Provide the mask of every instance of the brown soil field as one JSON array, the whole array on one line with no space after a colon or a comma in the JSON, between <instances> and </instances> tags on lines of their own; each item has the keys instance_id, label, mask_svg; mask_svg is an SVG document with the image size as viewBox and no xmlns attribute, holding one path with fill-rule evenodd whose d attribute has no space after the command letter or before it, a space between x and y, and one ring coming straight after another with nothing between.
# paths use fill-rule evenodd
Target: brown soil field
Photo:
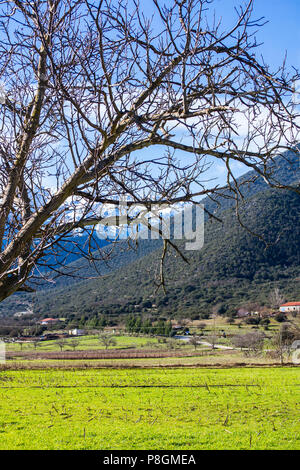
<instances>
[{"instance_id":1,"label":"brown soil field","mask_svg":"<svg viewBox=\"0 0 300 470\"><path fill-rule=\"evenodd\" d=\"M185 357L191 357L209 355L208 351L192 351L187 352L181 351L173 351L141 350L97 350L61 351L7 351L6 356L7 360L14 359L18 359L20 358L30 360L45 360L49 359L56 360L66 360L99 359L124 359L147 358Z\"/></svg>"}]
</instances>

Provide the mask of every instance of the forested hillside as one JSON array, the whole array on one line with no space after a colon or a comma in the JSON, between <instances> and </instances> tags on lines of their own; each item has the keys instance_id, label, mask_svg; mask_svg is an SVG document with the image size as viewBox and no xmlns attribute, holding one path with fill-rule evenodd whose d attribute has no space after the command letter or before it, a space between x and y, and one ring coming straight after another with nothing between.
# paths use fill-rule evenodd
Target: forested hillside
<instances>
[{"instance_id":1,"label":"forested hillside","mask_svg":"<svg viewBox=\"0 0 300 470\"><path fill-rule=\"evenodd\" d=\"M78 277L61 276L52 283L46 283L34 295L22 293L15 295L0 304L0 314L10 315L25 308L34 308L35 313L50 316L91 317L101 315L117 316L133 312L149 312L154 316L164 315L168 316L178 312L192 315L203 314L217 305L224 313L232 314L241 304L250 300L264 304L268 302L269 291L276 285L281 287L287 297L300 300L299 209L299 196L293 192L268 190L265 182L260 177L252 183L242 186L245 200L241 210L241 221L260 237L254 236L239 225L233 206L232 192L228 190L226 197L213 200L206 197L203 201L208 212L221 214L224 223L206 220L204 248L198 252L184 252L191 262L188 266L173 251L167 255L165 270L167 282L167 293L155 292L155 283L161 252L161 241L140 241L138 246L130 250L126 241L117 245L109 264L101 260L91 264L84 258L73 259L68 265L68 272L73 272ZM273 176L286 184L299 184L300 178L299 155L291 152L275 158ZM254 179L254 174L250 171L238 180L243 181ZM108 246L103 248L106 252L112 249ZM182 250L184 244L178 243Z\"/></svg>"},{"instance_id":2,"label":"forested hillside","mask_svg":"<svg viewBox=\"0 0 300 470\"><path fill-rule=\"evenodd\" d=\"M46 293L37 294L36 311L41 314L77 317L83 315L87 317L102 315L117 316L133 312L150 312L154 317L181 314L195 315L210 312L214 306L224 313L231 314L242 304L250 300L263 304L268 303L269 292L278 285L287 297L300 300L300 197L292 192L281 192L270 190L248 199L241 210L241 219L248 228L259 236L254 236L238 224L233 208L223 213L223 225L216 221L206 221L204 249L185 253L190 261L188 265L179 257L170 252L166 259L165 272L167 283L167 294L160 290L156 294L154 281L159 261L161 250L157 250L105 276ZM184 249L182 241L179 246Z\"/></svg>"},{"instance_id":3,"label":"forested hillside","mask_svg":"<svg viewBox=\"0 0 300 470\"><path fill-rule=\"evenodd\" d=\"M113 255L109 263L99 260L99 254L96 253L97 260L93 263L84 258L80 258L71 254L68 259L66 273L74 273L73 277L68 275L55 278L55 283L43 282L43 288L58 288L77 283L80 279L103 275L120 268L157 249L161 245L160 241L141 241L137 248L132 242L128 247L128 242L120 243L114 250ZM276 158L273 165L273 178L282 182L282 184L299 184L300 180L300 170L299 153L287 152ZM257 176L253 171L249 171L244 175L237 179L242 193L245 198L249 198L260 192L268 190L268 186L262 178ZM235 202L234 198L235 194L232 190L228 190L223 193L223 197L220 196L214 199L207 197L202 201L207 211L213 214L220 214L227 209L234 206ZM82 245L87 245L86 236L82 236ZM111 247L107 247L104 251L104 254L111 251ZM104 245L104 241L99 240L98 243ZM65 249L68 250L68 244L65 242ZM76 243L81 239L77 236ZM71 238L70 245L73 243ZM241 182L245 182L244 186Z\"/></svg>"}]
</instances>

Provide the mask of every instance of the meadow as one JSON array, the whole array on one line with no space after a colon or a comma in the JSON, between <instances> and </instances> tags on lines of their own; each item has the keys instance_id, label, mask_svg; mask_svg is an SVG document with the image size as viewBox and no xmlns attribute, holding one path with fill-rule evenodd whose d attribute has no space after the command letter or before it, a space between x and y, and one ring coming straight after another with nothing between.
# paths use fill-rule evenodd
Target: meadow
<instances>
[{"instance_id":1,"label":"meadow","mask_svg":"<svg viewBox=\"0 0 300 470\"><path fill-rule=\"evenodd\" d=\"M113 349L142 348L157 345L158 341L156 337L135 336L121 335L113 335L116 344L108 347L108 349ZM65 349L73 350L72 345L73 341L78 341L80 345L75 349L84 350L93 350L104 349L104 345L99 340L99 335L95 335L91 334L80 337L70 337L65 339ZM60 349L56 341L50 340L52 341L42 341L38 343L38 351L59 351ZM20 351L20 343L17 342L13 343L7 343L6 346L7 351ZM32 342L25 343L22 346L22 350L35 350L34 346Z\"/></svg>"},{"instance_id":2,"label":"meadow","mask_svg":"<svg viewBox=\"0 0 300 470\"><path fill-rule=\"evenodd\" d=\"M273 368L234 368L230 369L198 368L165 368L155 369L110 369L60 370L56 369L42 370L4 370L0 372L0 449L101 449L106 450L123 449L167 450L200 449L300 449L299 369L295 367Z\"/></svg>"}]
</instances>

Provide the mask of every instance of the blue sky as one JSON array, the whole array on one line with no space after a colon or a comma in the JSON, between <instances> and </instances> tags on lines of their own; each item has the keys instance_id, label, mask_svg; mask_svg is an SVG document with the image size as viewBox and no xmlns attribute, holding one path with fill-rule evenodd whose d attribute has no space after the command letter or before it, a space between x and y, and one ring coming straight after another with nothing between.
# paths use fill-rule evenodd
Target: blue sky
<instances>
[{"instance_id":1,"label":"blue sky","mask_svg":"<svg viewBox=\"0 0 300 470\"><path fill-rule=\"evenodd\" d=\"M258 19L264 16L264 21L268 22L262 27L257 29L256 35L258 43L262 43L259 49L256 50L256 54L262 54L266 63L273 69L280 66L287 53L287 68L295 67L300 69L300 0L254 0L254 6L252 19ZM248 4L249 0L215 0L214 5L217 19L221 16L225 25L232 25L236 16L234 8L240 5ZM214 167L210 173L216 178L220 184L224 184L226 174L223 167ZM241 163L233 166L236 178L247 171L247 170ZM219 168L219 174L215 173Z\"/></svg>"},{"instance_id":2,"label":"blue sky","mask_svg":"<svg viewBox=\"0 0 300 470\"><path fill-rule=\"evenodd\" d=\"M263 43L259 50L268 65L275 69L281 65L286 53L287 53L287 64L288 68L293 66L300 69L300 29L299 25L300 19L300 0L254 0L253 19L258 19L263 16L268 23L258 30L256 36L259 43ZM232 13L235 6L242 4L248 3L248 0L215 0L215 6L217 15L222 15L225 22L232 21ZM237 177L245 171L240 164L240 168L236 167L235 171Z\"/></svg>"},{"instance_id":3,"label":"blue sky","mask_svg":"<svg viewBox=\"0 0 300 470\"><path fill-rule=\"evenodd\" d=\"M254 17L259 17L263 16L270 22L261 29L257 35L259 41L264 42L261 48L267 63L276 65L280 63L286 51L288 52L288 63L300 68L300 30L299 26L300 16L300 0L256 0L254 4ZM231 0L218 0L221 11L224 4L237 4L238 2Z\"/></svg>"},{"instance_id":4,"label":"blue sky","mask_svg":"<svg viewBox=\"0 0 300 470\"><path fill-rule=\"evenodd\" d=\"M300 0L254 0L253 20L264 16L267 23L257 34L259 41L264 43L261 48L261 50L267 62L275 65L279 65L287 50L288 52L289 63L300 67L300 30L299 26L300 16ZM216 12L216 17L222 16L224 24L232 24L236 14L233 8L242 5L248 4L250 0L214 0L213 7ZM152 9L152 1L146 0L141 0L141 4L145 13L150 13ZM163 5L163 0L160 1Z\"/></svg>"},{"instance_id":5,"label":"blue sky","mask_svg":"<svg viewBox=\"0 0 300 470\"><path fill-rule=\"evenodd\" d=\"M281 64L286 52L289 66L293 65L300 69L300 30L299 26L300 16L300 0L254 0L254 6L253 19L264 17L268 23L258 30L257 35L258 42L262 42L259 52L263 54L266 62L274 69ZM214 0L213 6L216 11L216 17L222 17L225 25L232 25L236 17L234 7L248 3L248 0ZM146 15L153 11L153 4L151 0L140 0L143 9ZM214 169L213 176L219 179L220 184L224 184L224 173L220 167L220 174ZM245 172L245 169L241 166L235 168L236 177ZM153 149L149 149L145 154L153 155ZM53 180L49 178L49 186ZM168 2L173 0L164 0ZM158 152L157 148L154 152Z\"/></svg>"},{"instance_id":6,"label":"blue sky","mask_svg":"<svg viewBox=\"0 0 300 470\"><path fill-rule=\"evenodd\" d=\"M266 62L273 70L281 65L286 53L287 53L287 66L291 68L292 65L300 69L300 30L299 26L300 16L300 0L254 0L254 6L252 19L259 19L264 17L263 22L268 22L262 27L257 29L256 37L261 46L256 50L256 54L262 54ZM214 8L216 13L216 19L221 17L225 28L234 26L237 15L234 8L239 6L248 4L250 0L215 0L209 8ZM221 185L226 184L226 173L224 165L220 164L215 166L205 175L205 179L213 178ZM153 4L151 0L140 0L145 16L153 14ZM239 163L235 163L232 167L236 177L246 172L247 168ZM162 150L158 148L152 148L142 151L145 156L153 156L153 152L156 154L160 154ZM161 3L165 2L168 3L174 0L161 0ZM190 157L185 154L181 156L186 160ZM176 153L179 156L181 152Z\"/></svg>"},{"instance_id":7,"label":"blue sky","mask_svg":"<svg viewBox=\"0 0 300 470\"><path fill-rule=\"evenodd\" d=\"M259 43L264 43L260 46L259 50L268 65L275 69L282 64L285 54L287 54L287 64L288 68L295 67L300 69L300 29L299 25L300 19L300 0L254 0L253 19L257 19L264 17L268 23L258 30L256 36ZM232 0L215 0L215 6L217 15L223 16L225 22L229 21L231 25L233 8L242 4L248 3L248 1ZM241 165L235 168L235 174L238 176L246 171ZM222 176L220 173L220 181L222 181Z\"/></svg>"},{"instance_id":8,"label":"blue sky","mask_svg":"<svg viewBox=\"0 0 300 470\"><path fill-rule=\"evenodd\" d=\"M300 0L254 0L254 6L252 20L264 18L263 22L268 22L262 27L257 29L257 42L262 44L256 51L257 55L262 54L266 63L274 70L281 65L287 53L287 68L295 67L300 69ZM243 5L248 4L250 0L215 0L211 6L215 9L216 19L222 17L224 29L233 25L237 16L234 8ZM226 182L226 173L224 165L216 165L206 174L210 178L215 178L218 183L222 185ZM237 163L232 166L235 176L237 177L248 171L246 167L239 163ZM145 7L146 12L149 13L152 9L152 2L145 0L140 0ZM150 155L153 150L148 151ZM188 158L185 154L183 158Z\"/></svg>"},{"instance_id":9,"label":"blue sky","mask_svg":"<svg viewBox=\"0 0 300 470\"><path fill-rule=\"evenodd\" d=\"M252 19L257 20L263 17L262 21L267 23L256 31L257 42L262 44L256 51L257 57L260 53L268 65L274 70L281 66L286 54L287 54L287 68L291 70L292 66L300 69L300 0L254 0L254 5ZM235 7L248 4L250 0L214 0L213 4L209 7L215 9L217 19L221 18L225 29L234 25L237 17ZM216 183L221 185L226 184L226 173L224 165L215 165L206 173L205 178L214 178ZM236 177L240 176L248 170L245 166L239 163L233 163L232 168ZM140 0L146 15L153 13L153 3L149 0ZM143 152L146 155L153 156L153 152L159 153L158 149L149 148ZM165 1L168 5L173 0L161 0L162 5ZM186 154L182 154L182 158L186 160L189 158ZM178 157L182 152L177 152Z\"/></svg>"}]
</instances>

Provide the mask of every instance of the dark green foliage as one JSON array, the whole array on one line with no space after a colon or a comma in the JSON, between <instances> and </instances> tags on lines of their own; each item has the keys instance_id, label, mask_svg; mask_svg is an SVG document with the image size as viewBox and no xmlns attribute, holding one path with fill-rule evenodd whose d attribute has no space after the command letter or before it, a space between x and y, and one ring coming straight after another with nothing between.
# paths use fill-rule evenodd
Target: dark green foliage
<instances>
[{"instance_id":1,"label":"dark green foliage","mask_svg":"<svg viewBox=\"0 0 300 470\"><path fill-rule=\"evenodd\" d=\"M172 332L172 327L171 323L163 320L159 320L153 324L149 319L143 322L140 316L136 316L131 314L127 317L126 322L126 331L133 334L137 334L140 333L148 335L155 335L170 336Z\"/></svg>"},{"instance_id":2,"label":"dark green foliage","mask_svg":"<svg viewBox=\"0 0 300 470\"><path fill-rule=\"evenodd\" d=\"M275 320L280 323L286 322L287 320L287 319L286 315L282 312L278 313L275 317Z\"/></svg>"}]
</instances>

